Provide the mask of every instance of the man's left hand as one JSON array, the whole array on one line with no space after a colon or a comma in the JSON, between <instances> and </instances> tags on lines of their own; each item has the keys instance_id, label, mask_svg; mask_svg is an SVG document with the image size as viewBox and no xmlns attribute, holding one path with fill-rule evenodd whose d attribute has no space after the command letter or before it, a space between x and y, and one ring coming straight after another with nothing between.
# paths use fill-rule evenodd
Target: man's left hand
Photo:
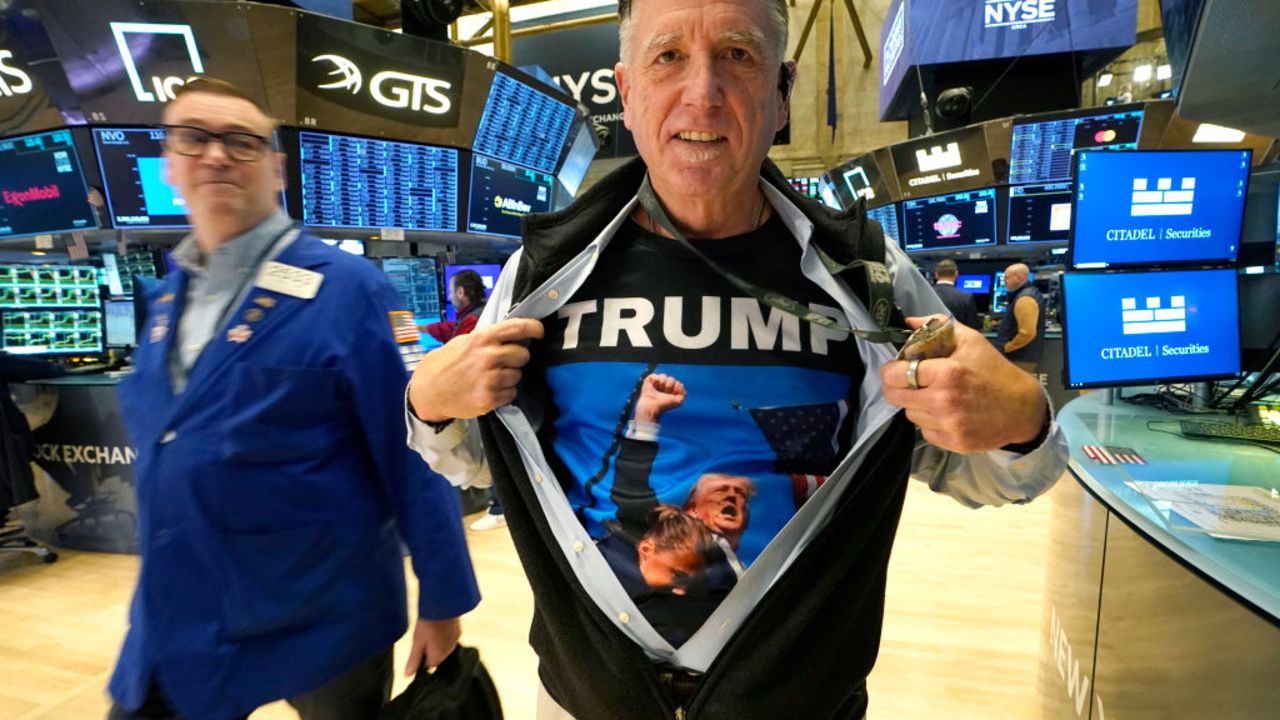
<instances>
[{"instance_id":1,"label":"man's left hand","mask_svg":"<svg viewBox=\"0 0 1280 720\"><path fill-rule=\"evenodd\" d=\"M1047 403L1037 378L1013 365L977 331L957 324L955 328L956 348L950 357L920 361L916 376L919 389L911 389L906 380L907 361L889 362L880 369L886 401L906 410L907 417L920 428L926 441L945 450L962 453L990 451L1010 444L1031 442L1039 434L1048 414ZM908 326L914 329L924 323L928 318L907 318Z\"/></svg>"},{"instance_id":2,"label":"man's left hand","mask_svg":"<svg viewBox=\"0 0 1280 720\"><path fill-rule=\"evenodd\" d=\"M461 632L461 626L459 617L446 620L435 620L419 619L415 625L411 647L404 672L406 677L412 677L424 666L433 668L441 664L456 648Z\"/></svg>"}]
</instances>

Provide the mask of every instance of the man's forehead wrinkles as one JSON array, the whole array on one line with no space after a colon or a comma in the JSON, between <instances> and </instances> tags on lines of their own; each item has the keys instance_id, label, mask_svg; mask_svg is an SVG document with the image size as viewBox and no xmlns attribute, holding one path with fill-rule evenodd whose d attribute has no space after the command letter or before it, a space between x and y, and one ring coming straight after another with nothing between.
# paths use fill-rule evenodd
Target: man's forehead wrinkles
<instances>
[{"instance_id":1,"label":"man's forehead wrinkles","mask_svg":"<svg viewBox=\"0 0 1280 720\"><path fill-rule=\"evenodd\" d=\"M726 30L716 34L713 39L713 43L720 44L742 44L763 47L766 43L766 36L759 28ZM685 33L678 31L665 31L654 34L644 44L646 51L680 44L686 40Z\"/></svg>"}]
</instances>

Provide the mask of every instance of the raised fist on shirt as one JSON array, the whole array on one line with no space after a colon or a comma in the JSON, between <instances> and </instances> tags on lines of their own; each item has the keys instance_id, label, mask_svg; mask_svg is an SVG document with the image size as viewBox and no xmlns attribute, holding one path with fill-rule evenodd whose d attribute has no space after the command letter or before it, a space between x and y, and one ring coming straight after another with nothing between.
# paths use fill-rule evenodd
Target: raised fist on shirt
<instances>
[{"instance_id":1,"label":"raised fist on shirt","mask_svg":"<svg viewBox=\"0 0 1280 720\"><path fill-rule=\"evenodd\" d=\"M658 423L663 414L682 405L686 398L686 390L681 382L668 375L655 373L645 377L635 411L636 422Z\"/></svg>"}]
</instances>

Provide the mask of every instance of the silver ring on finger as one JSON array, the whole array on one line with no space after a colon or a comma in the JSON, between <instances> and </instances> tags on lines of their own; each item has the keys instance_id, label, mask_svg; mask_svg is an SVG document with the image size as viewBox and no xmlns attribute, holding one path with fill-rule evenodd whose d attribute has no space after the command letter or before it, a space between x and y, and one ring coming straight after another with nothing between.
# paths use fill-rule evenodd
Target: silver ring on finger
<instances>
[{"instance_id":1,"label":"silver ring on finger","mask_svg":"<svg viewBox=\"0 0 1280 720\"><path fill-rule=\"evenodd\" d=\"M908 362L906 370L906 381L909 388L915 390L922 389L918 382L918 369L921 362L921 359L915 359Z\"/></svg>"}]
</instances>

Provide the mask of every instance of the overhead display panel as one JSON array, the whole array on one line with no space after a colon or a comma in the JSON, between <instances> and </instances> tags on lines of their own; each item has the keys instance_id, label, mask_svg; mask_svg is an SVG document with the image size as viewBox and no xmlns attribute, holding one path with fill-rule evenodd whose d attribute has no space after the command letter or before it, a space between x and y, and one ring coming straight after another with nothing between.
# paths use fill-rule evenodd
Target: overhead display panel
<instances>
[{"instance_id":1,"label":"overhead display panel","mask_svg":"<svg viewBox=\"0 0 1280 720\"><path fill-rule=\"evenodd\" d=\"M544 212L550 209L554 179L551 175L476 154L472 165L468 228L469 232L519 238L521 230L521 218L531 213Z\"/></svg>"},{"instance_id":2,"label":"overhead display panel","mask_svg":"<svg viewBox=\"0 0 1280 720\"><path fill-rule=\"evenodd\" d=\"M983 127L978 125L926 137L893 146L891 152L902 196L908 198L934 195L939 193L985 187L995 183Z\"/></svg>"},{"instance_id":3,"label":"overhead display panel","mask_svg":"<svg viewBox=\"0 0 1280 720\"><path fill-rule=\"evenodd\" d=\"M71 130L54 131L0 140L0 238L24 235L78 231L97 228L96 216L88 200L88 191Z\"/></svg>"},{"instance_id":4,"label":"overhead display panel","mask_svg":"<svg viewBox=\"0 0 1280 720\"><path fill-rule=\"evenodd\" d=\"M299 132L302 214L304 224L313 227L351 228L399 228L418 231L454 232L458 230L458 178L459 150L449 148L314 132Z\"/></svg>"},{"instance_id":5,"label":"overhead display panel","mask_svg":"<svg viewBox=\"0 0 1280 720\"><path fill-rule=\"evenodd\" d=\"M297 85L299 126L403 139L465 148L476 130L491 71L487 71L475 54L446 43L437 43L376 28L314 15L299 15L297 25Z\"/></svg>"},{"instance_id":6,"label":"overhead display panel","mask_svg":"<svg viewBox=\"0 0 1280 720\"><path fill-rule=\"evenodd\" d=\"M554 172L575 116L574 108L565 101L558 100L499 71L494 78L472 149L477 153L548 173Z\"/></svg>"},{"instance_id":7,"label":"overhead display panel","mask_svg":"<svg viewBox=\"0 0 1280 720\"><path fill-rule=\"evenodd\" d=\"M914 80L905 82L912 67L928 66L1006 58L1129 47L1136 41L1138 0L1107 0L1100 2L1057 0L903 0L890 5L881 34L881 73L880 106L882 120L900 119L914 99L901 91L905 85L915 88Z\"/></svg>"},{"instance_id":8,"label":"overhead display panel","mask_svg":"<svg viewBox=\"0 0 1280 720\"><path fill-rule=\"evenodd\" d=\"M292 62L280 51L294 46L294 14L282 8L244 4L231 11L226 3L195 0L188 2L162 2L130 0L95 0L91 13L81 0L43 0L35 7L58 55L66 77L89 123L151 124L160 122L163 107L188 77L209 74L234 83L276 117L293 122L294 78L286 76Z\"/></svg>"},{"instance_id":9,"label":"overhead display panel","mask_svg":"<svg viewBox=\"0 0 1280 720\"><path fill-rule=\"evenodd\" d=\"M851 207L860 199L864 199L869 207L879 207L891 202L895 199L897 183L893 177L892 161L888 152L882 149L852 159L830 171L829 175L836 186L837 197L847 206Z\"/></svg>"},{"instance_id":10,"label":"overhead display panel","mask_svg":"<svg viewBox=\"0 0 1280 720\"><path fill-rule=\"evenodd\" d=\"M1087 149L1134 150L1138 148L1144 112L1142 105L1107 108L1101 111L1097 108L1016 120L1013 125L1009 177L1010 184L1045 183L1071 180L1072 156L1075 151Z\"/></svg>"},{"instance_id":11,"label":"overhead display panel","mask_svg":"<svg viewBox=\"0 0 1280 720\"><path fill-rule=\"evenodd\" d=\"M0 136L62 126L74 122L77 118L63 116L49 94L66 83L58 66L46 35L38 22L22 13L10 13L0 19Z\"/></svg>"},{"instance_id":12,"label":"overhead display panel","mask_svg":"<svg viewBox=\"0 0 1280 720\"><path fill-rule=\"evenodd\" d=\"M997 243L997 199L995 189L987 189L902 201L902 247L910 252L989 246Z\"/></svg>"}]
</instances>

